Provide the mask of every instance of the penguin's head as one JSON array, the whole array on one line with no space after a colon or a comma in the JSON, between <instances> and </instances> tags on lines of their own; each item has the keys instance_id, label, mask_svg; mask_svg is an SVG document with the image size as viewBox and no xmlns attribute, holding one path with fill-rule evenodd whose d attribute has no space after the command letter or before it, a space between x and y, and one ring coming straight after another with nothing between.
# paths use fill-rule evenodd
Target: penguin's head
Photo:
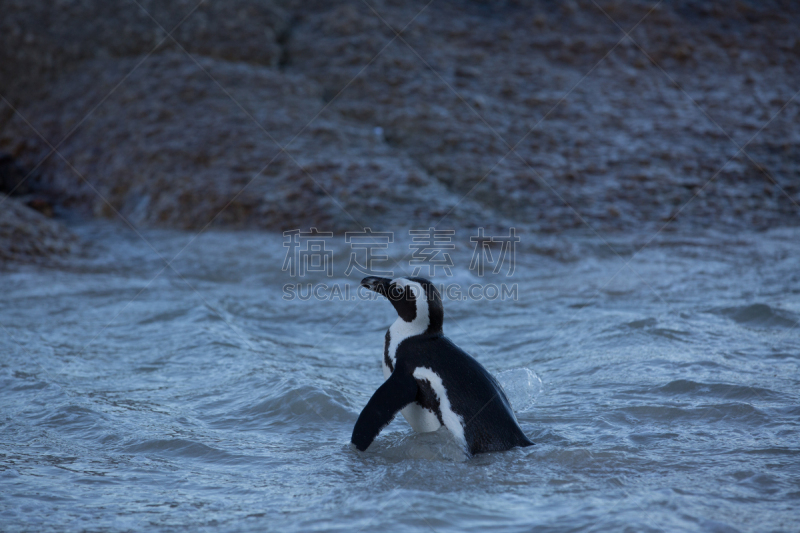
<instances>
[{"instance_id":1,"label":"penguin's head","mask_svg":"<svg viewBox=\"0 0 800 533\"><path fill-rule=\"evenodd\" d=\"M361 285L382 295L391 302L398 314L399 318L420 332L435 333L442 331L443 315L443 308L440 294L433 284L427 279L418 277L393 279L376 277L366 277L361 281Z\"/></svg>"}]
</instances>

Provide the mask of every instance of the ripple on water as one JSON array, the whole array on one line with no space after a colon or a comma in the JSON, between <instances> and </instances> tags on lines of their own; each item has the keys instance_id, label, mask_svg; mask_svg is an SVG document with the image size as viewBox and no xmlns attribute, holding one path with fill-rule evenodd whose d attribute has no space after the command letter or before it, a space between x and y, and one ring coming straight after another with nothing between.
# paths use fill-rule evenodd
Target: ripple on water
<instances>
[{"instance_id":1,"label":"ripple on water","mask_svg":"<svg viewBox=\"0 0 800 533\"><path fill-rule=\"evenodd\" d=\"M39 425L43 427L56 428L62 431L73 433L78 433L84 436L90 433L104 434L104 426L108 423L108 418L103 414L87 408L75 405L62 405L56 409L54 413L42 420Z\"/></svg>"},{"instance_id":2,"label":"ripple on water","mask_svg":"<svg viewBox=\"0 0 800 533\"><path fill-rule=\"evenodd\" d=\"M654 318L650 317L645 319L637 320L625 323L622 327L623 329L640 331L646 334L662 337L673 340L686 342L692 332L663 327L657 327L658 321Z\"/></svg>"},{"instance_id":3,"label":"ripple on water","mask_svg":"<svg viewBox=\"0 0 800 533\"><path fill-rule=\"evenodd\" d=\"M262 430L282 428L293 430L304 431L309 424L336 422L354 423L357 415L345 406L346 400L340 391L327 390L316 384L301 383L293 377L284 378L273 384L264 384L260 394L255 395L251 392L242 396L248 400L237 402L230 410L221 405L214 408L218 415L208 420L213 428L237 428L241 430Z\"/></svg>"},{"instance_id":4,"label":"ripple on water","mask_svg":"<svg viewBox=\"0 0 800 533\"><path fill-rule=\"evenodd\" d=\"M133 443L123 446L120 451L126 454L147 454L188 458L199 458L210 461L219 461L230 462L235 458L230 453L221 450L196 441L179 438L172 438L170 439L150 439L135 443Z\"/></svg>"},{"instance_id":5,"label":"ripple on water","mask_svg":"<svg viewBox=\"0 0 800 533\"><path fill-rule=\"evenodd\" d=\"M34 374L27 374L20 372L15 372L13 377L17 379L11 380L2 380L5 382L14 384L7 389L18 392L27 391L37 391L48 387L50 384L43 380L38 380Z\"/></svg>"},{"instance_id":6,"label":"ripple on water","mask_svg":"<svg viewBox=\"0 0 800 533\"><path fill-rule=\"evenodd\" d=\"M665 385L651 389L651 392L668 396L690 395L695 396L711 396L731 400L751 400L755 399L766 400L774 400L782 398L780 394L769 389L752 386L718 383L705 383L682 379L669 382Z\"/></svg>"},{"instance_id":7,"label":"ripple on water","mask_svg":"<svg viewBox=\"0 0 800 533\"><path fill-rule=\"evenodd\" d=\"M694 407L683 407L663 405L640 405L624 407L619 410L636 418L638 422L648 422L661 424L668 423L687 423L716 422L723 420L756 425L766 424L770 419L764 412L747 403L730 402L726 403L698 405Z\"/></svg>"},{"instance_id":8,"label":"ripple on water","mask_svg":"<svg viewBox=\"0 0 800 533\"><path fill-rule=\"evenodd\" d=\"M711 312L717 314L733 319L736 322L748 326L758 328L792 328L796 326L800 320L800 317L796 314L784 309L773 308L765 304L750 304L752 305L730 307L712 310Z\"/></svg>"}]
</instances>

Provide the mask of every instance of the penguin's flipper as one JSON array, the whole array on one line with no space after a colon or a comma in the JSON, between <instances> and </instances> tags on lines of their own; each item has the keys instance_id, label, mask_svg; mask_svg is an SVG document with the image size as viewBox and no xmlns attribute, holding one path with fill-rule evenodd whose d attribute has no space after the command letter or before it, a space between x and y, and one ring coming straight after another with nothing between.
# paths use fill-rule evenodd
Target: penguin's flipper
<instances>
[{"instance_id":1,"label":"penguin's flipper","mask_svg":"<svg viewBox=\"0 0 800 533\"><path fill-rule=\"evenodd\" d=\"M418 387L416 380L410 375L402 375L396 370L376 391L359 416L352 434L351 441L361 451L365 451L385 426L389 424L399 411L415 400Z\"/></svg>"}]
</instances>

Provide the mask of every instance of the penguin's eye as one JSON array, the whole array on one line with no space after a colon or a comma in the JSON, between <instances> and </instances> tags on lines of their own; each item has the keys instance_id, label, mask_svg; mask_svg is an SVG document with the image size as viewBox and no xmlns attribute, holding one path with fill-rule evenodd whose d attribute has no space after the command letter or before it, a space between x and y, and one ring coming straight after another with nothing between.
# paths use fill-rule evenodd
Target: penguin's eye
<instances>
[{"instance_id":1,"label":"penguin's eye","mask_svg":"<svg viewBox=\"0 0 800 533\"><path fill-rule=\"evenodd\" d=\"M393 299L397 300L401 298L402 298L404 291L397 286L395 285L390 288L390 297Z\"/></svg>"}]
</instances>

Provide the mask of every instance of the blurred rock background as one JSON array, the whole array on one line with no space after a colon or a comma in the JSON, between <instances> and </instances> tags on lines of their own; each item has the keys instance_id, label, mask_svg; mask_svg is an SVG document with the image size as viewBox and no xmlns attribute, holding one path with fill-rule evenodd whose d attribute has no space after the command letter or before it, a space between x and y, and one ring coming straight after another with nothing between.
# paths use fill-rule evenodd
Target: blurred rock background
<instances>
[{"instance_id":1,"label":"blurred rock background","mask_svg":"<svg viewBox=\"0 0 800 533\"><path fill-rule=\"evenodd\" d=\"M219 226L281 230L314 226L326 230L405 227L515 227L551 232L583 227L600 233L641 228L763 228L800 223L800 32L800 4L788 0L746 1L433 1L155 0L0 0L0 193L0 258L67 253L75 240L57 219L61 217L122 217L134 226L198 229Z\"/></svg>"}]
</instances>

